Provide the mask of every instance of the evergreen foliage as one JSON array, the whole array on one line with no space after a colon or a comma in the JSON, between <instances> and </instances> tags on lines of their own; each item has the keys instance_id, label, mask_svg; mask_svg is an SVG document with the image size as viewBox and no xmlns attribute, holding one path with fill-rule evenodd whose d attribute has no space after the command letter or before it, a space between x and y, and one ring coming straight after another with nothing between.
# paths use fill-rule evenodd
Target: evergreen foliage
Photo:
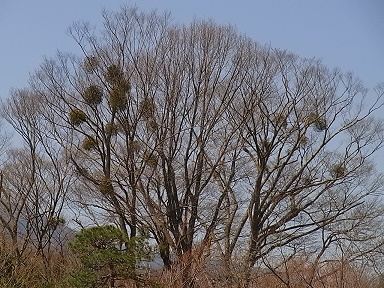
<instances>
[{"instance_id":1,"label":"evergreen foliage","mask_svg":"<svg viewBox=\"0 0 384 288\"><path fill-rule=\"evenodd\" d=\"M70 243L70 248L78 258L81 264L81 268L73 273L69 281L72 287L106 287L118 279L136 279L138 276L136 270L140 261L146 260L150 260L151 250L148 244L143 238L137 237L127 239L119 229L111 225L108 225L84 229L76 235L75 240Z\"/></svg>"}]
</instances>

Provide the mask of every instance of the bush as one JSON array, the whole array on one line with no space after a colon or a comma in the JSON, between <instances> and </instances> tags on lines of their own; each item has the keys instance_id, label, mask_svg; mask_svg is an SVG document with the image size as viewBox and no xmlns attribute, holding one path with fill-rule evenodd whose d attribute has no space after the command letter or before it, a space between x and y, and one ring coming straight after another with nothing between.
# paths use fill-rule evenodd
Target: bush
<instances>
[{"instance_id":1,"label":"bush","mask_svg":"<svg viewBox=\"0 0 384 288\"><path fill-rule=\"evenodd\" d=\"M151 252L147 243L144 239L137 237L129 239L117 228L111 225L94 227L83 230L75 236L75 240L70 243L70 247L80 261L81 265L80 269L74 272L68 281L72 287L94 287L99 284L101 287L109 285L118 279L139 279L136 269L138 263L143 260L149 260Z\"/></svg>"}]
</instances>

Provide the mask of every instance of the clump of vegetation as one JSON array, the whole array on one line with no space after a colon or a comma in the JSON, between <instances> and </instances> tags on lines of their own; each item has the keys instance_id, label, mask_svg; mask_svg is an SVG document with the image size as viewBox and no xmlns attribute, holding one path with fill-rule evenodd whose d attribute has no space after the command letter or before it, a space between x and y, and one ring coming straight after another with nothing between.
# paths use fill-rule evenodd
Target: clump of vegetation
<instances>
[{"instance_id":1,"label":"clump of vegetation","mask_svg":"<svg viewBox=\"0 0 384 288\"><path fill-rule=\"evenodd\" d=\"M90 136L86 136L84 140L83 139L82 148L85 150L89 151L97 148L98 144L97 140L94 138Z\"/></svg>"},{"instance_id":2,"label":"clump of vegetation","mask_svg":"<svg viewBox=\"0 0 384 288\"><path fill-rule=\"evenodd\" d=\"M132 140L134 141L129 141L129 149L131 149L131 151L136 152L140 151L142 147L141 146L140 142L136 140Z\"/></svg>"},{"instance_id":3,"label":"clump of vegetation","mask_svg":"<svg viewBox=\"0 0 384 288\"><path fill-rule=\"evenodd\" d=\"M131 88L129 81L125 77L121 67L118 65L113 64L108 67L105 76L106 81L110 84L111 88L109 94L109 105L111 109L115 111L122 110L126 109L128 104L127 99L127 94Z\"/></svg>"},{"instance_id":4,"label":"clump of vegetation","mask_svg":"<svg viewBox=\"0 0 384 288\"><path fill-rule=\"evenodd\" d=\"M54 229L58 226L64 225L66 222L64 218L60 217L58 217L52 216L47 219L47 223L50 228Z\"/></svg>"},{"instance_id":5,"label":"clump of vegetation","mask_svg":"<svg viewBox=\"0 0 384 288\"><path fill-rule=\"evenodd\" d=\"M158 126L157 122L153 119L148 119L147 123L146 121L146 126L148 130L152 130L153 131L157 129L158 127Z\"/></svg>"},{"instance_id":6,"label":"clump of vegetation","mask_svg":"<svg viewBox=\"0 0 384 288\"><path fill-rule=\"evenodd\" d=\"M313 182L313 180L311 176L309 175L304 175L301 177L301 181L303 185L308 186L306 185L311 185Z\"/></svg>"},{"instance_id":7,"label":"clump of vegetation","mask_svg":"<svg viewBox=\"0 0 384 288\"><path fill-rule=\"evenodd\" d=\"M345 165L343 163L339 163L334 165L331 167L331 176L335 178L345 177L347 171Z\"/></svg>"},{"instance_id":8,"label":"clump of vegetation","mask_svg":"<svg viewBox=\"0 0 384 288\"><path fill-rule=\"evenodd\" d=\"M69 121L72 125L77 126L78 126L83 123L86 122L87 118L87 116L85 112L79 109L73 109L69 114Z\"/></svg>"},{"instance_id":9,"label":"clump of vegetation","mask_svg":"<svg viewBox=\"0 0 384 288\"><path fill-rule=\"evenodd\" d=\"M153 117L155 110L156 107L154 102L153 99L148 98L143 100L142 100L139 105L139 108L141 116L147 119Z\"/></svg>"},{"instance_id":10,"label":"clump of vegetation","mask_svg":"<svg viewBox=\"0 0 384 288\"><path fill-rule=\"evenodd\" d=\"M108 135L116 136L117 135L119 131L119 126L114 123L107 123L104 128L105 129L105 133Z\"/></svg>"},{"instance_id":11,"label":"clump of vegetation","mask_svg":"<svg viewBox=\"0 0 384 288\"><path fill-rule=\"evenodd\" d=\"M119 65L113 64L109 66L108 66L105 76L106 81L112 85L119 85L121 81L124 77L124 74L121 67Z\"/></svg>"},{"instance_id":12,"label":"clump of vegetation","mask_svg":"<svg viewBox=\"0 0 384 288\"><path fill-rule=\"evenodd\" d=\"M325 118L316 113L313 112L309 114L307 118L307 124L309 125L313 125L314 129L319 132L323 131L327 129L327 122Z\"/></svg>"},{"instance_id":13,"label":"clump of vegetation","mask_svg":"<svg viewBox=\"0 0 384 288\"><path fill-rule=\"evenodd\" d=\"M306 118L306 124L309 125L313 124L316 120L318 118L318 114L314 112L312 112L308 114Z\"/></svg>"},{"instance_id":14,"label":"clump of vegetation","mask_svg":"<svg viewBox=\"0 0 384 288\"><path fill-rule=\"evenodd\" d=\"M104 177L99 181L98 188L98 189L102 194L107 195L113 193L114 190L112 182L110 178L108 177Z\"/></svg>"},{"instance_id":15,"label":"clump of vegetation","mask_svg":"<svg viewBox=\"0 0 384 288\"><path fill-rule=\"evenodd\" d=\"M287 116L285 114L281 113L277 115L276 115L273 120L273 124L277 127L279 127L286 128L288 123L287 122Z\"/></svg>"},{"instance_id":16,"label":"clump of vegetation","mask_svg":"<svg viewBox=\"0 0 384 288\"><path fill-rule=\"evenodd\" d=\"M153 168L156 168L158 164L158 156L151 152L146 151L143 155L143 160L145 163L146 164Z\"/></svg>"},{"instance_id":17,"label":"clump of vegetation","mask_svg":"<svg viewBox=\"0 0 384 288\"><path fill-rule=\"evenodd\" d=\"M87 56L84 60L83 65L83 69L88 73L93 73L97 68L99 64L99 63L98 59L94 56Z\"/></svg>"},{"instance_id":18,"label":"clump of vegetation","mask_svg":"<svg viewBox=\"0 0 384 288\"><path fill-rule=\"evenodd\" d=\"M320 132L321 131L322 131L326 130L327 126L327 122L325 118L319 118L314 122L314 126L316 130Z\"/></svg>"},{"instance_id":19,"label":"clump of vegetation","mask_svg":"<svg viewBox=\"0 0 384 288\"><path fill-rule=\"evenodd\" d=\"M119 131L123 131L127 132L129 131L131 127L130 120L127 118L122 118L124 119L119 119L118 126Z\"/></svg>"},{"instance_id":20,"label":"clump of vegetation","mask_svg":"<svg viewBox=\"0 0 384 288\"><path fill-rule=\"evenodd\" d=\"M88 104L93 105L97 105L101 103L102 101L103 93L100 87L96 85L92 85L90 86L84 90L83 94L83 98L86 102Z\"/></svg>"},{"instance_id":21,"label":"clump of vegetation","mask_svg":"<svg viewBox=\"0 0 384 288\"><path fill-rule=\"evenodd\" d=\"M114 87L110 92L109 101L108 103L111 109L115 111L121 111L126 109L128 104L126 96L126 91L123 90L119 87Z\"/></svg>"}]
</instances>

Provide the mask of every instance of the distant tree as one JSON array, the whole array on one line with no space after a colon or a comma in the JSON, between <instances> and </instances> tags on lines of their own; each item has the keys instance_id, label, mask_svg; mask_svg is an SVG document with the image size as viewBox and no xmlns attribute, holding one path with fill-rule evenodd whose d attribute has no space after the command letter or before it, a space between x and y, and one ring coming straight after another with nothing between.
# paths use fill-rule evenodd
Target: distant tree
<instances>
[{"instance_id":1,"label":"distant tree","mask_svg":"<svg viewBox=\"0 0 384 288\"><path fill-rule=\"evenodd\" d=\"M74 171L64 156L63 149L49 140L45 134L41 116L37 110L37 103L27 90L15 90L7 101L2 102L1 113L4 118L17 134L20 147L6 150L6 158L1 166L0 193L0 227L6 238L11 239L12 245L16 258L21 258L27 248L35 247L35 253L43 257L48 268L51 255L51 249L57 250L63 248L64 244L68 239L65 230L61 230L65 223L63 212L67 199L68 192L71 188Z\"/></svg>"}]
</instances>

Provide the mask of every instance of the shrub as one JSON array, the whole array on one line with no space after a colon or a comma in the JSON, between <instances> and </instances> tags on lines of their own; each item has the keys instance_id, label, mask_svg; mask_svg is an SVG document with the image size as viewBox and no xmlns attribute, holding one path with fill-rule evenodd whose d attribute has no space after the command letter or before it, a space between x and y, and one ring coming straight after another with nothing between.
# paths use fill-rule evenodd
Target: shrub
<instances>
[{"instance_id":1,"label":"shrub","mask_svg":"<svg viewBox=\"0 0 384 288\"><path fill-rule=\"evenodd\" d=\"M119 229L111 225L94 227L83 230L75 236L75 240L70 243L70 248L78 258L81 264L81 268L74 272L68 282L74 287L90 287L103 286L108 284L114 287L113 283L118 279L140 279L136 271L137 263L143 260L149 260L151 252L147 243L144 239L137 237L127 239Z\"/></svg>"}]
</instances>

